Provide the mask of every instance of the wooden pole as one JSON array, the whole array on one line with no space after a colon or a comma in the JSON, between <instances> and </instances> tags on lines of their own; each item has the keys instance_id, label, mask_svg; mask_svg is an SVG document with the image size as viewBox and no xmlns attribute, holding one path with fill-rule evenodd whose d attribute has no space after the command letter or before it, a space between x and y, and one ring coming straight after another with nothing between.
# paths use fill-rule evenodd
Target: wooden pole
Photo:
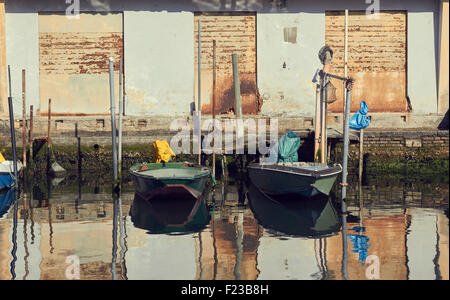
<instances>
[{"instance_id":1,"label":"wooden pole","mask_svg":"<svg viewBox=\"0 0 450 300\"><path fill-rule=\"evenodd\" d=\"M22 109L23 107L22 114L22 147L23 163L23 167L26 167L26 162L27 142L26 136L27 134L27 128L26 107L26 72L23 68L22 73L22 105L23 103Z\"/></svg>"},{"instance_id":2,"label":"wooden pole","mask_svg":"<svg viewBox=\"0 0 450 300\"><path fill-rule=\"evenodd\" d=\"M240 87L239 74L238 61L238 57L236 53L233 53L232 56L233 76L234 83L235 103L235 112L237 120L242 118L242 109L241 100Z\"/></svg>"},{"instance_id":3,"label":"wooden pole","mask_svg":"<svg viewBox=\"0 0 450 300\"><path fill-rule=\"evenodd\" d=\"M346 78L348 75L348 9L345 10L345 14L344 23L345 21L344 28L344 77ZM345 80L343 83L343 110L342 115L344 120L345 116L345 113L346 109L345 104L346 106L345 95L346 95Z\"/></svg>"},{"instance_id":4,"label":"wooden pole","mask_svg":"<svg viewBox=\"0 0 450 300\"><path fill-rule=\"evenodd\" d=\"M321 131L320 129L321 135L320 147L321 153L321 158L320 163L325 163L326 158L325 160L326 138L326 133L325 129L326 123L325 125L326 113L326 105L324 97L324 79L325 77L321 78L321 89L320 93L321 105Z\"/></svg>"},{"instance_id":5,"label":"wooden pole","mask_svg":"<svg viewBox=\"0 0 450 300\"><path fill-rule=\"evenodd\" d=\"M215 106L216 98L215 100L216 94L216 40L213 40L213 87L212 106L213 126L213 134L215 134L215 124L216 120L215 111ZM216 143L215 136L214 136L213 157L212 170L213 168L213 178L215 178L215 168L216 152L215 154L216 149L215 147Z\"/></svg>"},{"instance_id":6,"label":"wooden pole","mask_svg":"<svg viewBox=\"0 0 450 300\"><path fill-rule=\"evenodd\" d=\"M28 142L30 146L30 157L34 156L33 155L33 110L34 108L32 104L30 107L30 124L29 133Z\"/></svg>"},{"instance_id":7,"label":"wooden pole","mask_svg":"<svg viewBox=\"0 0 450 300\"><path fill-rule=\"evenodd\" d=\"M48 104L48 125L47 144L47 167L47 172L49 172L51 167L51 156L50 158L51 152L51 100L49 97Z\"/></svg>"}]
</instances>

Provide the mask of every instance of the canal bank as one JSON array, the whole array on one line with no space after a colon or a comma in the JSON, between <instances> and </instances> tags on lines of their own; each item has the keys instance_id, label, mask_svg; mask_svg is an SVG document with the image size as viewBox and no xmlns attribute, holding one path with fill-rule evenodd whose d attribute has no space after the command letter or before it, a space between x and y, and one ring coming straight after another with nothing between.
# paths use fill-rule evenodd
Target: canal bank
<instances>
[{"instance_id":1,"label":"canal bank","mask_svg":"<svg viewBox=\"0 0 450 300\"><path fill-rule=\"evenodd\" d=\"M411 174L430 173L441 173L448 174L449 162L449 131L432 129L401 129L396 130L367 128L364 133L364 167L365 171L372 174L387 173ZM56 161L67 171L88 170L107 174L111 172L112 163L111 132L106 130L96 132L80 131L76 135L65 131L56 132L52 134L51 161ZM166 139L169 143L177 131L161 130L124 131L124 139L122 165L125 172L135 163L153 160L152 142L158 139ZM245 151L245 155L235 154L221 155L217 155L216 168L216 174L243 170L250 163L258 160L259 154L249 154ZM39 173L47 169L47 146L44 138L36 138L34 142L34 154L28 153L27 158L29 170ZM314 143L314 132L308 129L294 130L301 139L301 145L299 151L299 160L304 161L313 161ZM329 158L331 162L342 162L342 139L337 129L329 140ZM359 136L357 131L353 131L350 136L351 140L349 150L349 170L357 170L359 163ZM8 160L12 157L10 144L7 140L8 135L2 131L2 140L0 150ZM179 154L174 160L181 161L198 161L198 154ZM212 155L202 154L202 163L211 167ZM18 143L17 153L20 159L22 151L21 143ZM21 134L19 128L16 132L18 141ZM285 132L279 131L279 137Z\"/></svg>"}]
</instances>

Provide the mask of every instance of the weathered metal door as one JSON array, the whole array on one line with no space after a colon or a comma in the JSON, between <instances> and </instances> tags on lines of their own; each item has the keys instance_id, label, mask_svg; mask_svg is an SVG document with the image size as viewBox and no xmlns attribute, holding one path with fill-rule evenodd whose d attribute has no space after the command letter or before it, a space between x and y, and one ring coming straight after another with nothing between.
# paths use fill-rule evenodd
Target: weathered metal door
<instances>
[{"instance_id":1,"label":"weathered metal door","mask_svg":"<svg viewBox=\"0 0 450 300\"><path fill-rule=\"evenodd\" d=\"M348 75L356 79L352 95L352 111L357 111L361 100L365 100L371 112L407 112L406 81L406 11L381 11L376 18L366 15L364 11L349 11L348 22ZM344 76L345 15L343 11L326 11L326 26L325 39L326 45L330 46L334 52L332 73ZM330 112L343 112L343 86L340 81L331 80L337 89L337 101L329 106Z\"/></svg>"},{"instance_id":2,"label":"weathered metal door","mask_svg":"<svg viewBox=\"0 0 450 300\"><path fill-rule=\"evenodd\" d=\"M201 20L201 89L202 113L212 113L212 97L213 75L212 69L213 61L213 40L216 40L216 114L225 114L234 112L234 103L235 99L234 95L232 61L232 54L237 52L239 64L239 74L242 103L242 110L243 114L255 114L259 112L262 104L262 100L259 96L257 88L256 77L256 15L253 13L197 13L194 18L195 24L195 96L197 104L198 90L198 69L198 20Z\"/></svg>"},{"instance_id":3,"label":"weathered metal door","mask_svg":"<svg viewBox=\"0 0 450 300\"><path fill-rule=\"evenodd\" d=\"M72 19L60 14L39 14L39 29L40 103L40 113L45 115L48 105L48 99L52 98L52 114L61 115L106 115L110 113L109 78L108 60L111 55L115 59L115 71L119 69L119 59L123 59L123 30L121 13L108 14L82 13L78 19ZM118 72L115 73L116 88L116 104L118 100Z\"/></svg>"}]
</instances>

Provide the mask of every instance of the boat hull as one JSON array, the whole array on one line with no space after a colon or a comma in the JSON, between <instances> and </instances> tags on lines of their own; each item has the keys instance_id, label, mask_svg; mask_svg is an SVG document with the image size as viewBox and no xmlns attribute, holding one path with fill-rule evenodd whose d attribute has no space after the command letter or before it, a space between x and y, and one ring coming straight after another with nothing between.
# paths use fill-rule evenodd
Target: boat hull
<instances>
[{"instance_id":1,"label":"boat hull","mask_svg":"<svg viewBox=\"0 0 450 300\"><path fill-rule=\"evenodd\" d=\"M278 195L295 194L307 197L313 197L322 194L329 195L336 179L342 170L341 165L335 165L315 171L314 169L309 166L309 169L301 169L301 167L291 167L279 164L267 165L254 164L248 167L249 177L254 185L267 194L272 195Z\"/></svg>"},{"instance_id":2,"label":"boat hull","mask_svg":"<svg viewBox=\"0 0 450 300\"><path fill-rule=\"evenodd\" d=\"M183 193L187 192L197 199L201 197L205 189L210 176L210 172L204 172L196 176L188 177L190 176L177 176L177 171L178 167L172 169L170 165L164 168L174 170L174 175L169 177L165 177L149 176L136 171L137 170L131 170L130 172L132 176L137 194L144 198L149 199L159 195L169 195Z\"/></svg>"}]
</instances>

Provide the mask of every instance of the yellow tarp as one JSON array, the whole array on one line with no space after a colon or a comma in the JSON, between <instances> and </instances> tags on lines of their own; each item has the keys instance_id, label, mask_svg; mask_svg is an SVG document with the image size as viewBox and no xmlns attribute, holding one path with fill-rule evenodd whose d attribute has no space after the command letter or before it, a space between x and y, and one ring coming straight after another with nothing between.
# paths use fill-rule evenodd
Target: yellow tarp
<instances>
[{"instance_id":1,"label":"yellow tarp","mask_svg":"<svg viewBox=\"0 0 450 300\"><path fill-rule=\"evenodd\" d=\"M1 153L0 154L0 163L4 162L5 160L5 159Z\"/></svg>"},{"instance_id":2,"label":"yellow tarp","mask_svg":"<svg viewBox=\"0 0 450 300\"><path fill-rule=\"evenodd\" d=\"M160 161L167 162L172 158L176 156L175 155L171 148L166 140L156 140L153 144L153 148L155 156L155 160L156 164L162 162Z\"/></svg>"}]
</instances>

